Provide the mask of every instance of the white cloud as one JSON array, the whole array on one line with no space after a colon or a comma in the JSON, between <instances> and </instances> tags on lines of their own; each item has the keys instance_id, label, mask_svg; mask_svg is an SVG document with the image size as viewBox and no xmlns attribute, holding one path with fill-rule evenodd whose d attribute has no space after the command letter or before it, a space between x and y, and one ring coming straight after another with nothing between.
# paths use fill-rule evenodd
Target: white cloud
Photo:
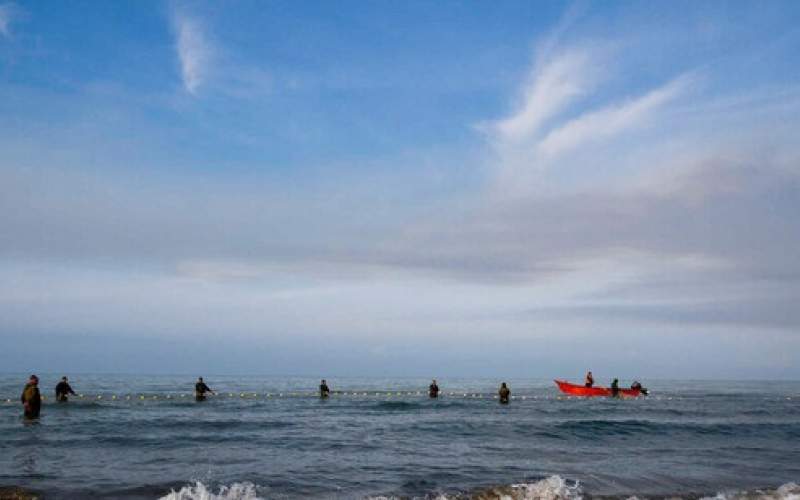
<instances>
[{"instance_id":1,"label":"white cloud","mask_svg":"<svg viewBox=\"0 0 800 500\"><path fill-rule=\"evenodd\" d=\"M591 66L592 56L586 51L573 50L559 55L534 66L527 84L523 91L523 98L519 109L509 117L496 123L493 130L502 142L519 142L527 140L538 132L546 120L552 117L573 101L586 93L597 79L597 73Z\"/></svg>"},{"instance_id":2,"label":"white cloud","mask_svg":"<svg viewBox=\"0 0 800 500\"><path fill-rule=\"evenodd\" d=\"M180 62L182 78L185 89L194 96L207 77L212 56L213 50L206 37L202 27L198 21L183 14L176 14L174 18L177 54Z\"/></svg>"},{"instance_id":3,"label":"white cloud","mask_svg":"<svg viewBox=\"0 0 800 500\"><path fill-rule=\"evenodd\" d=\"M664 105L679 96L690 84L691 78L687 76L682 76L659 88L650 92L643 96L621 105L610 106L599 110L586 113L549 132L538 145L538 150L548 158L574 149L590 141L596 141L612 137L646 121L655 112Z\"/></svg>"},{"instance_id":4,"label":"white cloud","mask_svg":"<svg viewBox=\"0 0 800 500\"><path fill-rule=\"evenodd\" d=\"M13 4L8 3L0 5L0 35L4 37L10 37L11 35L10 29L11 19L12 21L14 7Z\"/></svg>"}]
</instances>

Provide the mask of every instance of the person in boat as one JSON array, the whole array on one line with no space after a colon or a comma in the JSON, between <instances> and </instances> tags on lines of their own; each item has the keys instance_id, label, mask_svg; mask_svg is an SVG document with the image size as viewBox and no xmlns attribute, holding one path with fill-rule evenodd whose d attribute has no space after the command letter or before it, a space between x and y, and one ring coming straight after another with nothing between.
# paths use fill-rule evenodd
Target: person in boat
<instances>
[{"instance_id":1,"label":"person in boat","mask_svg":"<svg viewBox=\"0 0 800 500\"><path fill-rule=\"evenodd\" d=\"M510 399L510 390L507 386L506 382L502 382L501 386L498 392L499 400L500 404L508 404Z\"/></svg>"},{"instance_id":2,"label":"person in boat","mask_svg":"<svg viewBox=\"0 0 800 500\"><path fill-rule=\"evenodd\" d=\"M616 378L612 380L611 387L610 386L611 392L611 396L614 397L619 397L620 394L619 389L619 383L617 378Z\"/></svg>"},{"instance_id":3,"label":"person in boat","mask_svg":"<svg viewBox=\"0 0 800 500\"><path fill-rule=\"evenodd\" d=\"M195 386L195 397L197 401L202 401L206 399L206 393L215 394L213 390L204 382L203 377L199 377L197 382Z\"/></svg>"},{"instance_id":4,"label":"person in boat","mask_svg":"<svg viewBox=\"0 0 800 500\"><path fill-rule=\"evenodd\" d=\"M438 398L439 388L435 379L434 379L430 385L429 388L429 397L432 398Z\"/></svg>"},{"instance_id":5,"label":"person in boat","mask_svg":"<svg viewBox=\"0 0 800 500\"><path fill-rule=\"evenodd\" d=\"M589 388L593 387L594 383L594 381L593 376L591 371L588 371L585 378L585 387Z\"/></svg>"},{"instance_id":6,"label":"person in boat","mask_svg":"<svg viewBox=\"0 0 800 500\"><path fill-rule=\"evenodd\" d=\"M327 384L325 379L322 379L319 387L320 395L321 398L325 398L329 397L330 393L330 390Z\"/></svg>"},{"instance_id":7,"label":"person in boat","mask_svg":"<svg viewBox=\"0 0 800 500\"><path fill-rule=\"evenodd\" d=\"M21 397L21 402L23 405L25 419L35 419L39 417L41 405L41 396L38 387L39 378L35 375L31 375L28 382L24 388Z\"/></svg>"},{"instance_id":8,"label":"person in boat","mask_svg":"<svg viewBox=\"0 0 800 500\"><path fill-rule=\"evenodd\" d=\"M64 376L55 388L55 396L57 401L62 402L68 402L68 395L74 395L76 394L71 387L66 376Z\"/></svg>"},{"instance_id":9,"label":"person in boat","mask_svg":"<svg viewBox=\"0 0 800 500\"><path fill-rule=\"evenodd\" d=\"M646 395L648 395L648 391L647 389L643 387L641 383L637 381L634 381L631 386L631 389L636 390L638 390L641 394Z\"/></svg>"}]
</instances>

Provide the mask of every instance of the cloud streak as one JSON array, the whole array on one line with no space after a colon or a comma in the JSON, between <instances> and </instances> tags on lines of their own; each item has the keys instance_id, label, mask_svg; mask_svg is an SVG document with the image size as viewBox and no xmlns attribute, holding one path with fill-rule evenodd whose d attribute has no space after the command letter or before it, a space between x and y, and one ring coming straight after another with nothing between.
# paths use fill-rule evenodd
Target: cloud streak
<instances>
[{"instance_id":1,"label":"cloud streak","mask_svg":"<svg viewBox=\"0 0 800 500\"><path fill-rule=\"evenodd\" d=\"M173 19L175 38L175 46L180 66L182 81L186 91L196 96L200 88L205 82L208 75L213 54L213 50L207 38L202 25L198 20L179 12L174 14Z\"/></svg>"},{"instance_id":2,"label":"cloud streak","mask_svg":"<svg viewBox=\"0 0 800 500\"><path fill-rule=\"evenodd\" d=\"M575 149L585 145L589 142L598 142L615 136L642 124L663 106L680 96L691 84L692 79L688 76L682 76L665 85L629 102L619 105L614 105L598 110L586 113L552 130L542 139L537 148L544 156L549 158Z\"/></svg>"},{"instance_id":3,"label":"cloud streak","mask_svg":"<svg viewBox=\"0 0 800 500\"><path fill-rule=\"evenodd\" d=\"M6 3L4 4L0 4L0 36L7 38L11 36L11 31L10 29L14 11L15 9L15 5L11 3Z\"/></svg>"},{"instance_id":4,"label":"cloud streak","mask_svg":"<svg viewBox=\"0 0 800 500\"><path fill-rule=\"evenodd\" d=\"M514 144L529 140L539 132L544 123L577 99L585 95L595 83L598 77L592 64L593 56L588 51L575 49L545 60L534 66L529 75L529 81L523 89L521 102L517 110L509 117L495 123L493 127L497 137L504 144Z\"/></svg>"}]
</instances>

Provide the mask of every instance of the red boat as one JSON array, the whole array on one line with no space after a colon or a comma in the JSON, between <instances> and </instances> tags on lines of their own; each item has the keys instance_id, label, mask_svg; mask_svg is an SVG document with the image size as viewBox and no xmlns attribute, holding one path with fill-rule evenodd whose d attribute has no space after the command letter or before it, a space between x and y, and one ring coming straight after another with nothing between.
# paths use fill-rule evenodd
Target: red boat
<instances>
[{"instance_id":1,"label":"red boat","mask_svg":"<svg viewBox=\"0 0 800 500\"><path fill-rule=\"evenodd\" d=\"M585 385L578 385L559 380L554 380L554 381L562 392L568 395L590 397L601 396L610 397L612 394L610 388L598 386L589 387L585 387ZM643 394L642 389L636 389L622 388L618 390L620 396L631 397L637 397Z\"/></svg>"}]
</instances>

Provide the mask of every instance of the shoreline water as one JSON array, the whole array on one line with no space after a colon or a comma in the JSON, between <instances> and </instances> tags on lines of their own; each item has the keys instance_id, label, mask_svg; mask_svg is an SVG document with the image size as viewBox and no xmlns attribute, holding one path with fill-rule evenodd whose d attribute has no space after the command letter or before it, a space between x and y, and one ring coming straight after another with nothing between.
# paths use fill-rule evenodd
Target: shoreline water
<instances>
[{"instance_id":1,"label":"shoreline water","mask_svg":"<svg viewBox=\"0 0 800 500\"><path fill-rule=\"evenodd\" d=\"M652 396L628 400L565 398L548 380L509 380L514 399L507 407L494 400L495 380L438 380L445 396L431 401L423 391L428 379L327 379L337 393L323 401L312 392L318 380L307 378L205 378L221 395L199 403L189 396L193 380L186 377L132 376L86 378L69 377L80 397L62 405L47 400L36 425L23 424L19 402L0 403L0 448L0 486L18 486L44 494L44 498L110 498L153 499L183 492L182 498L419 498L493 498L530 498L531 491L548 492L555 481L582 498L656 498L679 496L692 499L748 491L738 498L793 498L800 473L800 451L795 449L800 436L800 383L681 384L648 381ZM19 379L0 375L0 396L20 390ZM139 394L158 397L111 399L108 395Z\"/></svg>"}]
</instances>

